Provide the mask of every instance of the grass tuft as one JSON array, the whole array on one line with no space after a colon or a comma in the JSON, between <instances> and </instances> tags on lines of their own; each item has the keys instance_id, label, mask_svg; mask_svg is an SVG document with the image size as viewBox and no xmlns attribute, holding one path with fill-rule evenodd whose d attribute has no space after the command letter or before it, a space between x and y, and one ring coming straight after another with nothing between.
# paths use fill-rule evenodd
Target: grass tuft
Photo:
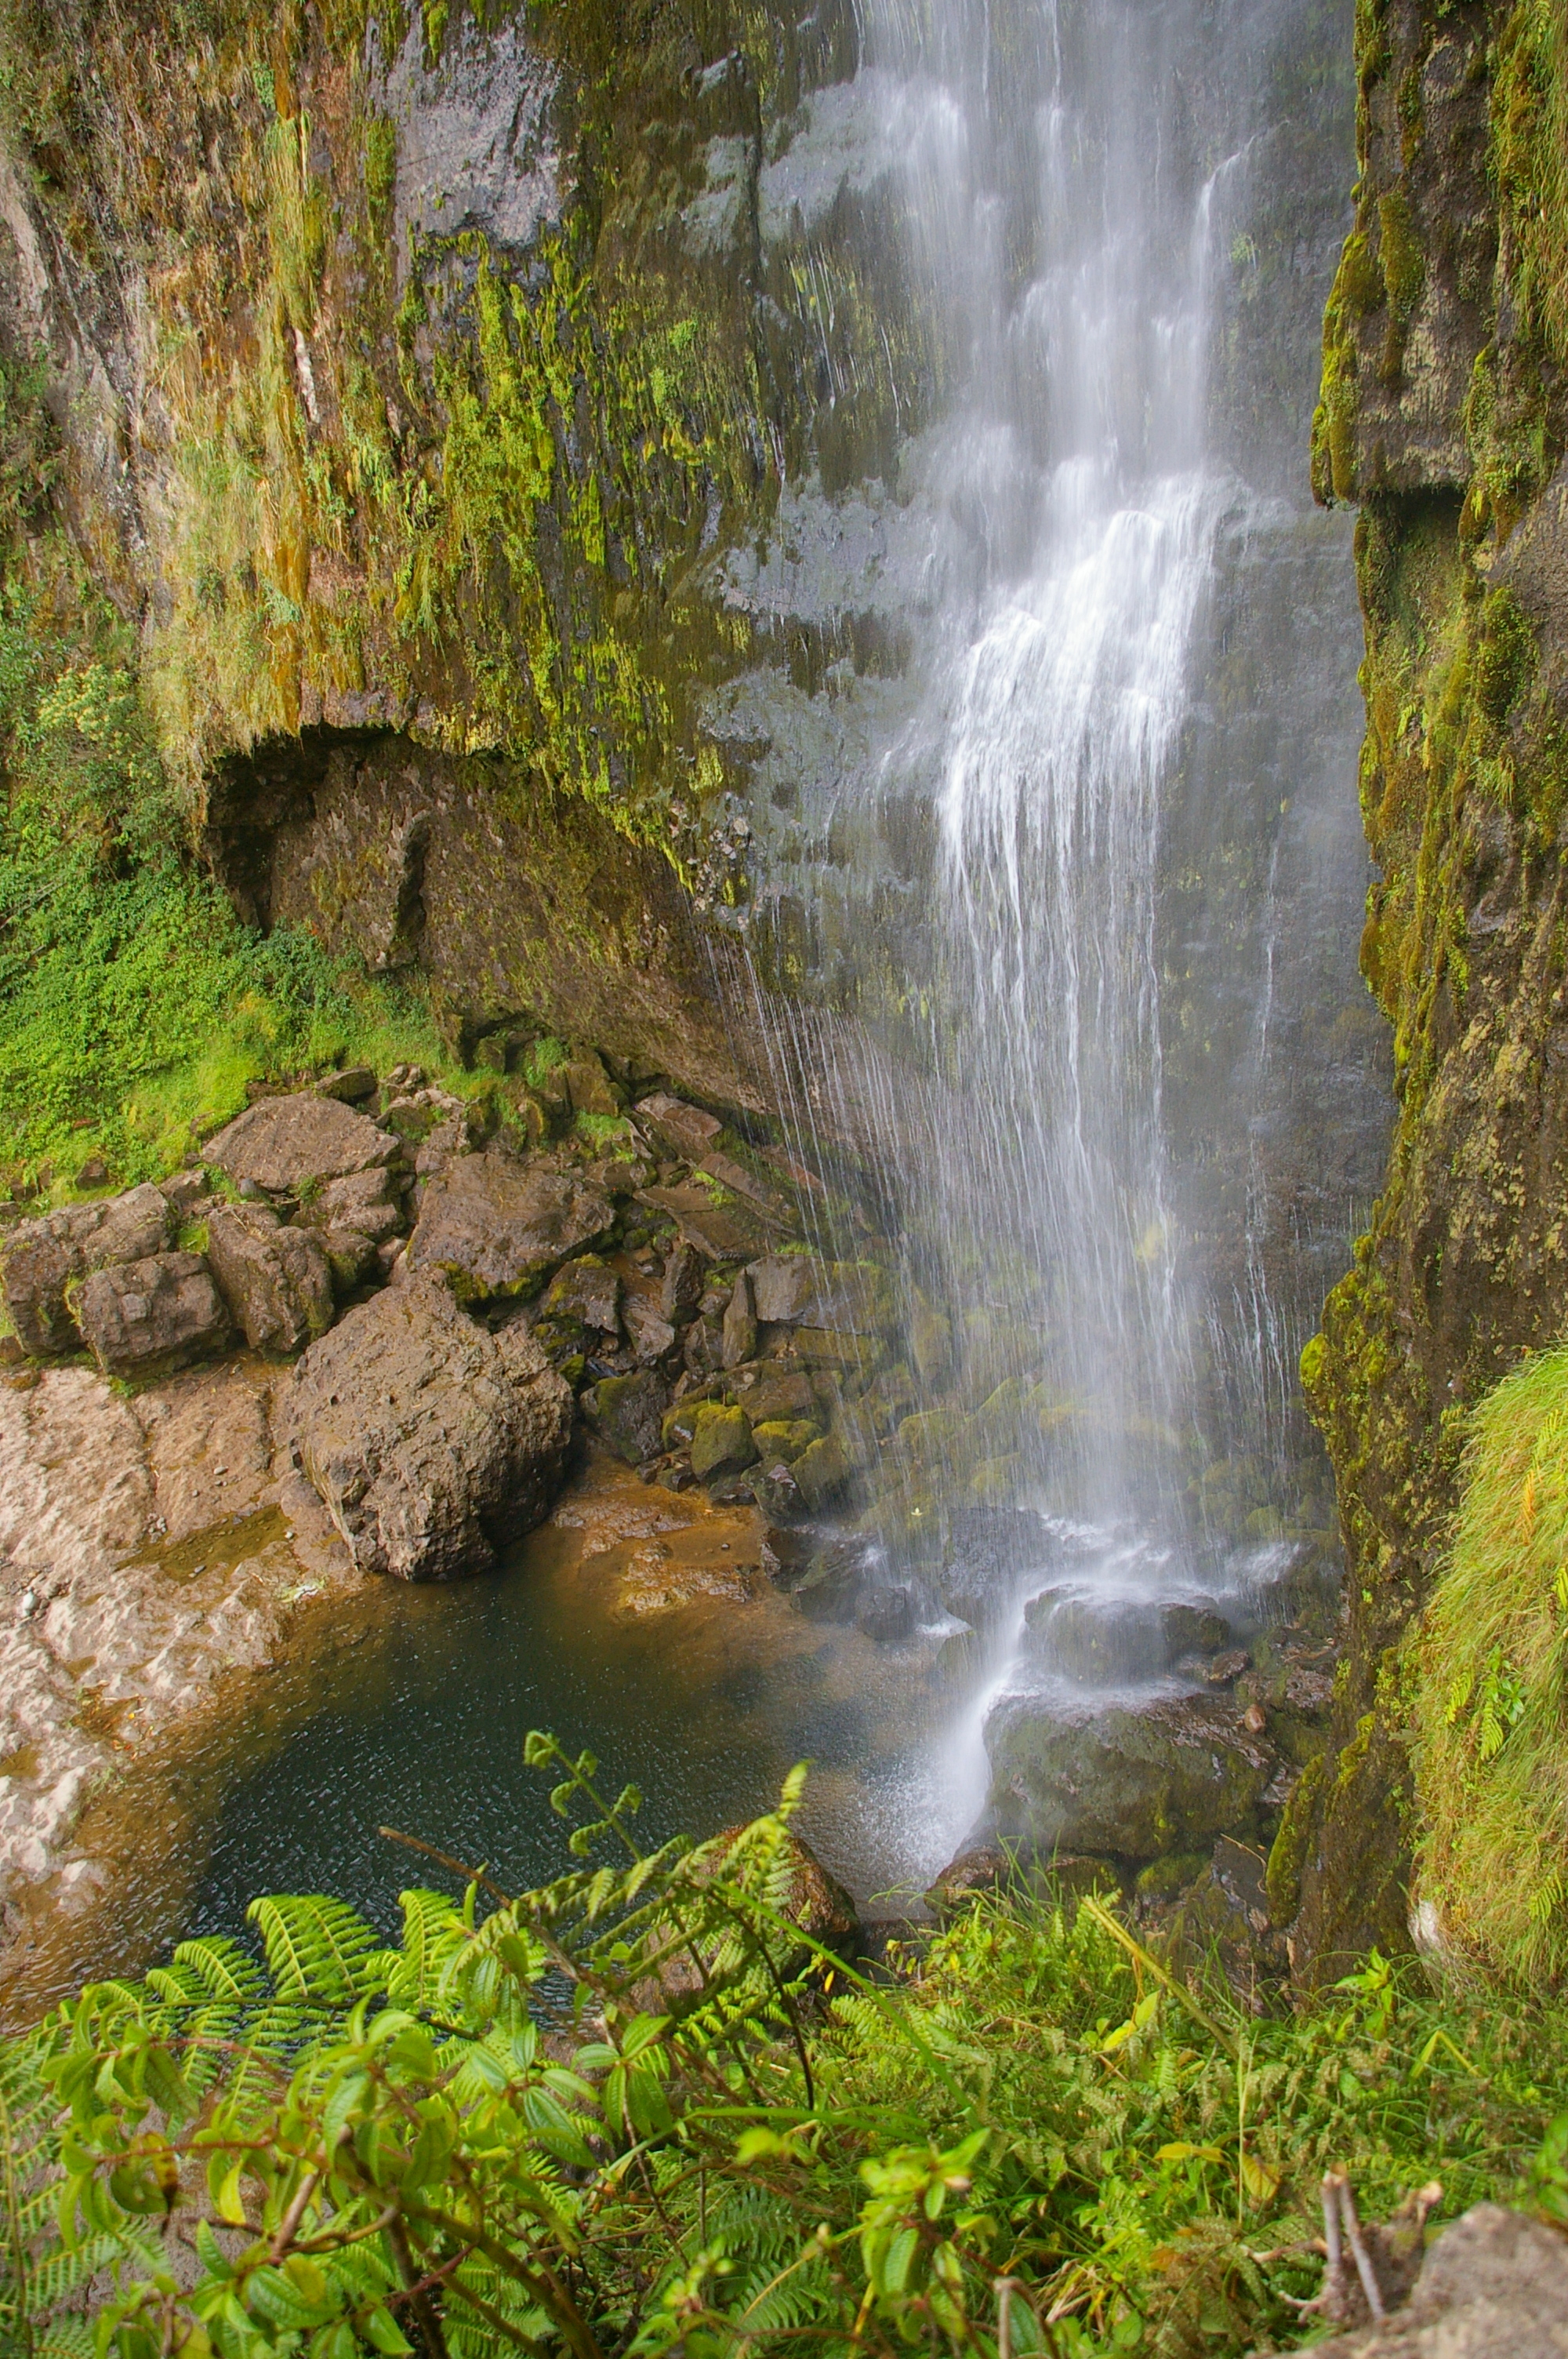
<instances>
[{"instance_id":1,"label":"grass tuft","mask_svg":"<svg viewBox=\"0 0 1568 2359\"><path fill-rule=\"evenodd\" d=\"M1426 1615L1420 1640L1418 1786L1425 1825L1421 1861L1422 1883L1454 1937L1492 1970L1519 1983L1558 1984L1568 1971L1568 1346L1533 1356L1489 1393L1474 1415L1452 1551Z\"/></svg>"}]
</instances>

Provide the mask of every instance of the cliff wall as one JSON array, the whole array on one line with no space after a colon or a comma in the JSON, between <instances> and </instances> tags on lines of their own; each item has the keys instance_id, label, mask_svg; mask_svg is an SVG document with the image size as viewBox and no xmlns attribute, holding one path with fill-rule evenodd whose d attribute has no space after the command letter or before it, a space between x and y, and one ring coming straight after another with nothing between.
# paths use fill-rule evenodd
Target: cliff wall
<instances>
[{"instance_id":1,"label":"cliff wall","mask_svg":"<svg viewBox=\"0 0 1568 2359\"><path fill-rule=\"evenodd\" d=\"M1299 1788L1272 1862L1276 1909L1299 1908L1294 1937L1298 1973L1331 1979L1347 1950L1409 1941L1411 1849L1420 1834L1411 1752L1420 1667L1411 1639L1445 1556L1471 1410L1524 1353L1562 1335L1568 1261L1568 914L1563 833L1568 772L1568 470L1563 467L1568 314L1567 99L1563 11L1545 0L1454 6L1361 0L1357 12L1359 168L1355 219L1325 314L1322 397L1313 434L1314 484L1320 500L1359 503L1356 554L1366 634L1361 806L1377 867L1361 947L1362 971L1394 1029L1400 1113L1386 1182L1369 1226L1303 1362L1303 1380L1335 1464L1347 1554L1350 1647L1330 1753Z\"/></svg>"}]
</instances>

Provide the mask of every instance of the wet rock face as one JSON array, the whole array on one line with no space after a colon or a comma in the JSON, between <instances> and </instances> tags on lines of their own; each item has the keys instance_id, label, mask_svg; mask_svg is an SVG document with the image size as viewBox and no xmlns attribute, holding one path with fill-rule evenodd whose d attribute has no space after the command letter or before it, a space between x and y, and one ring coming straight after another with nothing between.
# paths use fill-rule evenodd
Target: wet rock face
<instances>
[{"instance_id":1,"label":"wet rock face","mask_svg":"<svg viewBox=\"0 0 1568 2359\"><path fill-rule=\"evenodd\" d=\"M1408 1836L1418 1821L1404 1710L1387 1710L1379 1675L1425 1603L1452 1526L1465 1412L1529 1352L1561 1341L1568 1272L1568 1073L1558 941L1563 882L1558 839L1563 716L1568 694L1568 579L1562 565L1563 481L1550 471L1565 440L1563 251L1540 175L1560 145L1561 62L1527 12L1400 5L1357 17L1357 64L1363 105L1357 213L1325 319L1324 378L1313 448L1319 496L1365 500L1355 543L1366 640L1361 800L1375 869L1360 963L1400 1047L1398 1130L1371 1224L1302 1360L1305 1390L1334 1463L1347 1559L1348 1663L1322 1774L1306 1778L1289 1821L1301 1873L1292 1951L1303 1981L1334 1980L1346 1953L1409 1942Z\"/></svg>"},{"instance_id":2,"label":"wet rock face","mask_svg":"<svg viewBox=\"0 0 1568 2359\"><path fill-rule=\"evenodd\" d=\"M1047 1854L1054 1848L1141 1860L1206 1846L1220 1835L1249 1831L1279 1763L1271 1746L1243 1725L1233 1705L1195 1697L1164 1699L1137 1706L1109 1705L1097 1711L1048 1712L1027 1698L1001 1704L986 1733L993 1776L990 1802L1000 1833Z\"/></svg>"},{"instance_id":3,"label":"wet rock face","mask_svg":"<svg viewBox=\"0 0 1568 2359\"><path fill-rule=\"evenodd\" d=\"M287 1404L291 1446L299 1467L317 1490L360 1569L417 1581L444 1580L490 1567L498 1549L543 1520L560 1479L571 1428L572 1396L525 1331L514 1323L493 1338L464 1314L440 1277L425 1272L348 1312L338 1327L306 1353L297 1366Z\"/></svg>"}]
</instances>

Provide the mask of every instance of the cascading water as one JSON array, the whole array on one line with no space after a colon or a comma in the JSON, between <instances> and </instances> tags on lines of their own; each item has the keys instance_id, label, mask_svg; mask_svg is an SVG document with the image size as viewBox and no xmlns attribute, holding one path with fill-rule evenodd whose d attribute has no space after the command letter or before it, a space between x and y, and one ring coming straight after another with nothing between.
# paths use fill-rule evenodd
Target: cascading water
<instances>
[{"instance_id":1,"label":"cascading water","mask_svg":"<svg viewBox=\"0 0 1568 2359\"><path fill-rule=\"evenodd\" d=\"M850 1079L905 1174L901 1214L926 1329L913 1412L883 1443L883 1569L973 1625L958 1650L966 1698L948 1726L932 1847L954 1836L983 1795L985 1712L1022 1677L1045 1695L1163 1682L1162 1604L1227 1592L1247 1612L1289 1556L1279 1536L1311 1520L1312 1454L1294 1395L1294 1360L1315 1316L1322 1240L1346 1234L1361 1177L1355 1149L1303 1185L1303 1115L1333 1091L1329 1046L1309 1035L1325 994L1303 942L1331 936L1348 951L1363 879L1346 719L1321 715L1303 667L1279 685L1314 736L1261 756L1224 712L1238 611L1266 612L1292 578L1314 629L1325 549L1304 556L1299 454L1251 447L1211 381L1222 341L1235 375L1236 275L1257 261L1251 230L1277 162L1277 41L1292 34L1291 2L976 0L937 10L886 1L868 21L861 87L898 184L908 267L938 327L945 414L903 453L896 564L920 617L919 691L833 787L824 832L854 842L838 984L867 1014L887 951L874 925L855 943L856 882L868 893L877 836L924 843L900 920L907 967ZM1340 1069L1346 1131L1377 1141L1381 1093L1362 1066L1353 1105ZM822 871L800 879L812 926L828 931Z\"/></svg>"}]
</instances>

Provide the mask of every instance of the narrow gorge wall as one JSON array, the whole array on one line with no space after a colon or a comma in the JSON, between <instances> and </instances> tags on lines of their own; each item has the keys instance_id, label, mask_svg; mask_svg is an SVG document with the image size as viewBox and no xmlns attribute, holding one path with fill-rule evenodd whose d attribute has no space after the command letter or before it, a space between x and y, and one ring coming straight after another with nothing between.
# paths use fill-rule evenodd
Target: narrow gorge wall
<instances>
[{"instance_id":1,"label":"narrow gorge wall","mask_svg":"<svg viewBox=\"0 0 1568 2359\"><path fill-rule=\"evenodd\" d=\"M1356 550L1367 640L1361 800L1377 869L1362 944L1362 969L1395 1030L1400 1119L1383 1195L1303 1364L1309 1400L1330 1444L1347 1549L1350 1649L1330 1755L1303 1781L1275 1854L1271 1886L1286 1914L1298 1903L1297 1972L1331 1979L1346 1950L1408 1940L1409 1860L1418 1832L1411 1775L1412 1632L1445 1547L1468 1411L1523 1353L1563 1336L1568 1269L1568 919L1562 839L1568 774L1568 481L1563 364L1568 353L1567 95L1564 12L1548 0L1510 6L1359 3L1357 14L1359 164L1357 213L1326 313L1322 400L1314 427L1314 482L1320 500L1360 503Z\"/></svg>"}]
</instances>

